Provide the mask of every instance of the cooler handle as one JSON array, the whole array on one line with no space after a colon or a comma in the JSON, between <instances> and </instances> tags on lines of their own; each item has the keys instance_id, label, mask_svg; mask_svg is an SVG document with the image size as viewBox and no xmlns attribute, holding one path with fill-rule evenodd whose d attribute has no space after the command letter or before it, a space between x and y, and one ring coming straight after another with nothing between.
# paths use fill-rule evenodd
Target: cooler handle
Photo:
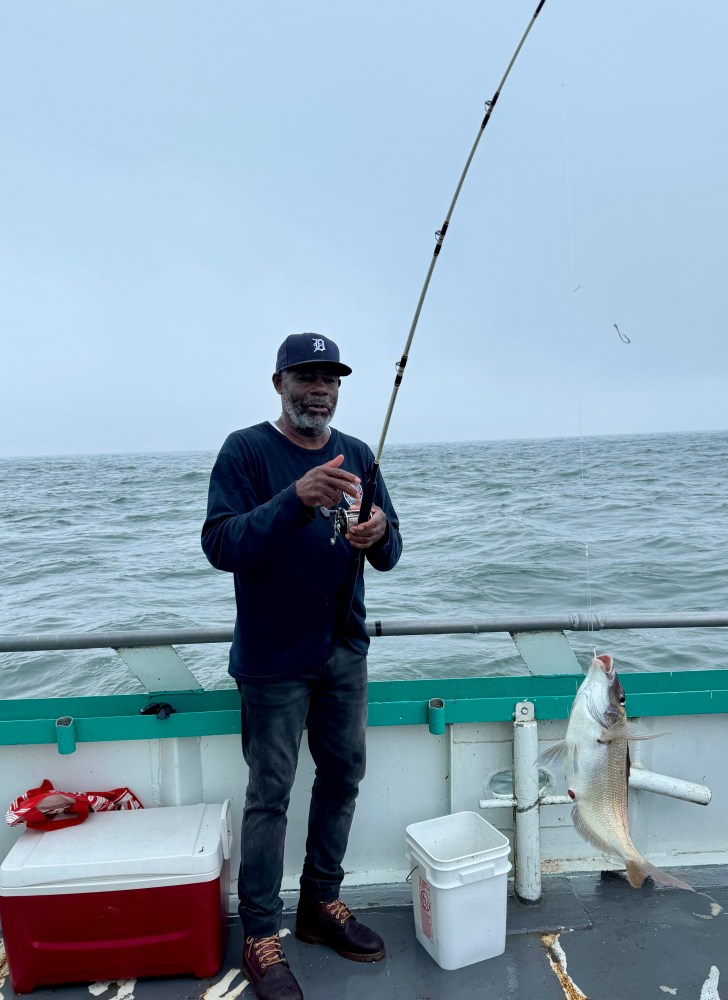
<instances>
[{"instance_id":1,"label":"cooler handle","mask_svg":"<svg viewBox=\"0 0 728 1000\"><path fill-rule=\"evenodd\" d=\"M231 852L233 836L232 825L231 806L230 799L225 799L222 805L220 824L223 856L224 860L229 860L231 856Z\"/></svg>"}]
</instances>

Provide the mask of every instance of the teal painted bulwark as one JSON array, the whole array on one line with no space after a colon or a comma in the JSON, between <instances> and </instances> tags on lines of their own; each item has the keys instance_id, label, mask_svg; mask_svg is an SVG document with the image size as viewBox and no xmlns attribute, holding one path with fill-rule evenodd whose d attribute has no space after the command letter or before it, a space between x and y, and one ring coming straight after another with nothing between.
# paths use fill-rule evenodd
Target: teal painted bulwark
<instances>
[{"instance_id":1,"label":"teal painted bulwark","mask_svg":"<svg viewBox=\"0 0 728 1000\"><path fill-rule=\"evenodd\" d=\"M140 712L149 702L149 695L126 695L53 699L7 700L0 704L0 745L56 744L58 718L72 717L76 743L225 735L239 733L239 696L235 689L220 691L165 693L164 698L176 711L163 721ZM512 721L516 702L533 701L537 719L566 719L577 688L578 679L565 675L403 681L374 681L369 683L369 726L429 725L428 705L431 699L443 699L446 723L478 723ZM620 674L627 696L627 709L630 717L728 713L728 670Z\"/></svg>"}]
</instances>

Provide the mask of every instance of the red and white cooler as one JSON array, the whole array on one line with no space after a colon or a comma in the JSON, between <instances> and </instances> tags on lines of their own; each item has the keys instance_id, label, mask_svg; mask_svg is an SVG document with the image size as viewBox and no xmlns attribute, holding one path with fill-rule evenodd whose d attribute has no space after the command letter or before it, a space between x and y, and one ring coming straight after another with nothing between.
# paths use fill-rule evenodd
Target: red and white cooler
<instances>
[{"instance_id":1,"label":"red and white cooler","mask_svg":"<svg viewBox=\"0 0 728 1000\"><path fill-rule=\"evenodd\" d=\"M223 961L229 888L229 862L232 839L230 808L228 801L220 803L94 813L78 826L41 832L26 829L0 866L0 919L12 985L17 994L28 992L40 985L185 974L203 978L217 974Z\"/></svg>"}]
</instances>

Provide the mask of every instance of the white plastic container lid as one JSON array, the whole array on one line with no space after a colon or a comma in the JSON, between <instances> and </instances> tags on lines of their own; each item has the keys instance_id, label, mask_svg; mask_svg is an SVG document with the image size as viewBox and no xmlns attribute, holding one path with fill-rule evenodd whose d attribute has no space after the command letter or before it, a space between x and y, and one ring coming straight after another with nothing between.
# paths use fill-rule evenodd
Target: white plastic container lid
<instances>
[{"instance_id":1,"label":"white plastic container lid","mask_svg":"<svg viewBox=\"0 0 728 1000\"><path fill-rule=\"evenodd\" d=\"M465 811L409 825L406 829L406 841L410 848L433 868L443 872L486 861L494 861L507 855L510 847L508 839L477 813Z\"/></svg>"},{"instance_id":2,"label":"white plastic container lid","mask_svg":"<svg viewBox=\"0 0 728 1000\"><path fill-rule=\"evenodd\" d=\"M20 889L30 888L33 895L44 888L56 891L84 887L88 890L140 885L140 879L155 884L210 880L220 874L224 858L229 858L231 838L229 800L221 804L203 804L93 813L81 824L58 830L42 831L25 830L0 866L0 895L18 895Z\"/></svg>"}]
</instances>

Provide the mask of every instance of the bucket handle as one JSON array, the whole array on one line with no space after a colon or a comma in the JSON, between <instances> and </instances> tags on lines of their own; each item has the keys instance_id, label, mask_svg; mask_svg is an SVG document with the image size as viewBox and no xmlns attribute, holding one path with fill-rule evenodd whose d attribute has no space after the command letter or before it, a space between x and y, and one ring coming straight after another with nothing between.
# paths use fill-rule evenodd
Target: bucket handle
<instances>
[{"instance_id":1,"label":"bucket handle","mask_svg":"<svg viewBox=\"0 0 728 1000\"><path fill-rule=\"evenodd\" d=\"M468 870L467 869L458 871L458 878L461 884L466 884L492 877L495 872L495 865L491 864L486 866Z\"/></svg>"},{"instance_id":2,"label":"bucket handle","mask_svg":"<svg viewBox=\"0 0 728 1000\"><path fill-rule=\"evenodd\" d=\"M461 869L452 870L450 874L456 874L461 885L467 884L495 876L495 863L486 865L475 865L467 866ZM432 869L420 860L412 856L406 855L410 863L417 861L417 863L410 873L408 880L417 868L418 868L426 881L432 884L435 877L435 874Z\"/></svg>"}]
</instances>

